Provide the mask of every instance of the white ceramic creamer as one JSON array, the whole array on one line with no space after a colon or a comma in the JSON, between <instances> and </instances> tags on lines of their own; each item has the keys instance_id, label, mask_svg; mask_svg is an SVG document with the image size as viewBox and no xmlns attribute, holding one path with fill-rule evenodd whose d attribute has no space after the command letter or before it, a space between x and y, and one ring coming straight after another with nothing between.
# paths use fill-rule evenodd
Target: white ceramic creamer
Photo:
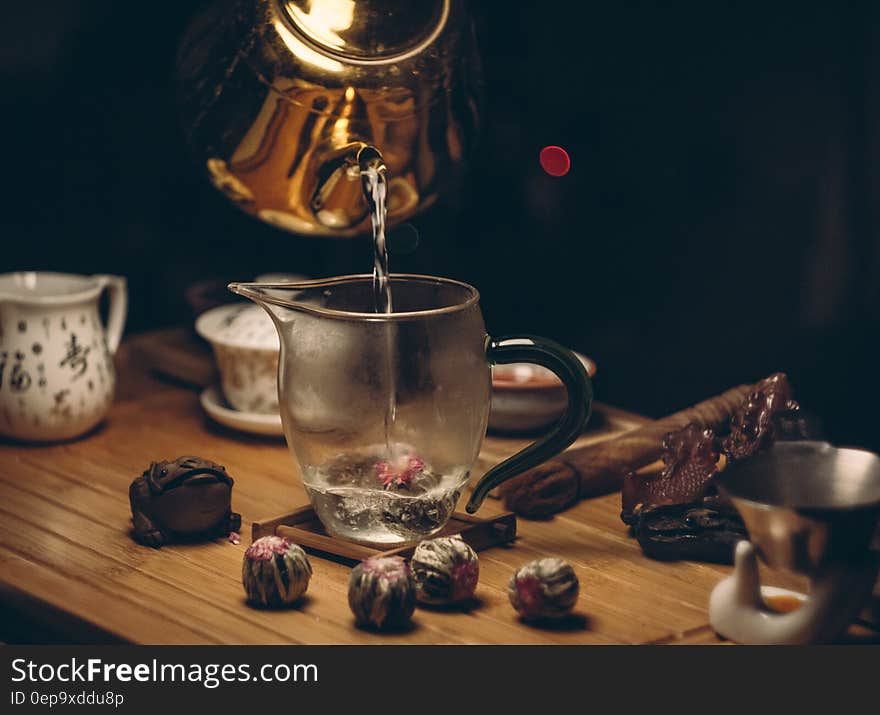
<instances>
[{"instance_id":1,"label":"white ceramic creamer","mask_svg":"<svg viewBox=\"0 0 880 715\"><path fill-rule=\"evenodd\" d=\"M87 432L103 419L113 399L115 383L115 372L112 357L120 343L127 311L127 294L125 278L106 275L87 276L47 272L17 272L0 275L0 434L22 441L53 441L73 438ZM99 312L99 299L105 288L109 293L109 315L106 329L102 324Z\"/></svg>"}]
</instances>

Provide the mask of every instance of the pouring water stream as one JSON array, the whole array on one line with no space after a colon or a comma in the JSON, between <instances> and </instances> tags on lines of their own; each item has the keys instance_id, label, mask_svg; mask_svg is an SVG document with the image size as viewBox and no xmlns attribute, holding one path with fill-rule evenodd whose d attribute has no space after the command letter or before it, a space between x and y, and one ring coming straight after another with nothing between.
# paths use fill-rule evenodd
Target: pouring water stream
<instances>
[{"instance_id":1,"label":"pouring water stream","mask_svg":"<svg viewBox=\"0 0 880 715\"><path fill-rule=\"evenodd\" d=\"M359 152L358 159L364 196L370 209L373 238L373 288L374 308L377 313L393 313L392 291L390 281L389 258L386 241L387 197L387 168L381 155L374 147L366 146ZM394 366L395 360L395 325L390 321L384 324L386 346L385 355L388 396L385 418L385 435L386 459L392 461L398 456L393 448L392 435L396 415L397 403L396 375Z\"/></svg>"}]
</instances>

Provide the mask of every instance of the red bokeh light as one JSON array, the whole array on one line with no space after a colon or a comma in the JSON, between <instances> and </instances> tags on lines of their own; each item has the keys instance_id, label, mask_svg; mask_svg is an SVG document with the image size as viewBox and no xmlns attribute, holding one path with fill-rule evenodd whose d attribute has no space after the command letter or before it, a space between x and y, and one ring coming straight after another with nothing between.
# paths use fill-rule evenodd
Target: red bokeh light
<instances>
[{"instance_id":1,"label":"red bokeh light","mask_svg":"<svg viewBox=\"0 0 880 715\"><path fill-rule=\"evenodd\" d=\"M564 176L570 170L571 164L570 158L568 154L563 148L553 145L543 147L539 156L540 163L545 172L550 175L556 177Z\"/></svg>"}]
</instances>

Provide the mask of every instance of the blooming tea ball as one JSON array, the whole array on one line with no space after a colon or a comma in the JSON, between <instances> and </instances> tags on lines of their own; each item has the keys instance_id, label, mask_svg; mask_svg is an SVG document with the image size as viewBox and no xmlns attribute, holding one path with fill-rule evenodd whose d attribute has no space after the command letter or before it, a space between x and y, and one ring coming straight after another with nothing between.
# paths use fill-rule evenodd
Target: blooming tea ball
<instances>
[{"instance_id":1,"label":"blooming tea ball","mask_svg":"<svg viewBox=\"0 0 880 715\"><path fill-rule=\"evenodd\" d=\"M479 563L477 554L459 535L449 537L441 537L420 542L414 552L410 564L416 586L417 598L420 602L437 605L453 604L471 598L475 591L479 576Z\"/></svg>"},{"instance_id":2,"label":"blooming tea ball","mask_svg":"<svg viewBox=\"0 0 880 715\"><path fill-rule=\"evenodd\" d=\"M514 608L526 619L549 619L562 618L570 612L577 600L579 589L579 581L571 565L558 558L543 558L527 563L515 572L508 585L508 596Z\"/></svg>"},{"instance_id":3,"label":"blooming tea ball","mask_svg":"<svg viewBox=\"0 0 880 715\"><path fill-rule=\"evenodd\" d=\"M287 538L271 535L260 538L253 542L244 554L242 570L242 581L249 600L256 605L277 608L292 604L306 592L313 571L305 551Z\"/></svg>"},{"instance_id":4,"label":"blooming tea ball","mask_svg":"<svg viewBox=\"0 0 880 715\"><path fill-rule=\"evenodd\" d=\"M371 625L377 628L389 628L399 627L408 623L414 611L416 598L415 585L410 568L400 556L388 557L374 556L363 561L352 570L349 585L348 598L349 604L358 625Z\"/></svg>"}]
</instances>

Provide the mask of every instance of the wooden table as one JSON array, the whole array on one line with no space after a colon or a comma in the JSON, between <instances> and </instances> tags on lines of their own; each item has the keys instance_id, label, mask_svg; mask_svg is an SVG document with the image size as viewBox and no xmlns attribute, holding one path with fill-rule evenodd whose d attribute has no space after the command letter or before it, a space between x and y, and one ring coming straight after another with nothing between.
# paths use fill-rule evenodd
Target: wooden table
<instances>
[{"instance_id":1,"label":"wooden table","mask_svg":"<svg viewBox=\"0 0 880 715\"><path fill-rule=\"evenodd\" d=\"M306 599L298 609L276 612L256 610L246 604L240 580L241 561L252 521L308 503L284 441L238 434L209 422L199 408L198 391L154 378L125 344L117 357L120 375L117 401L103 428L80 440L53 446L0 445L0 599L8 621L27 622L35 638L152 643L453 643L611 644L628 643L718 643L708 623L706 607L710 591L728 568L696 563L661 563L646 558L619 519L619 494L588 500L549 521L520 520L516 544L482 551L477 605L465 613L419 609L409 632L383 635L355 628L346 600L348 567L312 556L314 573ZM243 544L233 545L227 541L149 549L131 540L128 483L152 461L187 454L200 454L226 465L235 480L233 507L243 515ZM555 554L572 562L582 585L575 617L550 630L521 624L508 602L505 589L512 571L527 560ZM581 441L598 440L641 423L643 418L600 405L597 424ZM487 438L479 466L480 472L521 445L521 441ZM498 513L502 505L488 499L480 514ZM856 629L856 637L877 635L863 626Z\"/></svg>"}]
</instances>

